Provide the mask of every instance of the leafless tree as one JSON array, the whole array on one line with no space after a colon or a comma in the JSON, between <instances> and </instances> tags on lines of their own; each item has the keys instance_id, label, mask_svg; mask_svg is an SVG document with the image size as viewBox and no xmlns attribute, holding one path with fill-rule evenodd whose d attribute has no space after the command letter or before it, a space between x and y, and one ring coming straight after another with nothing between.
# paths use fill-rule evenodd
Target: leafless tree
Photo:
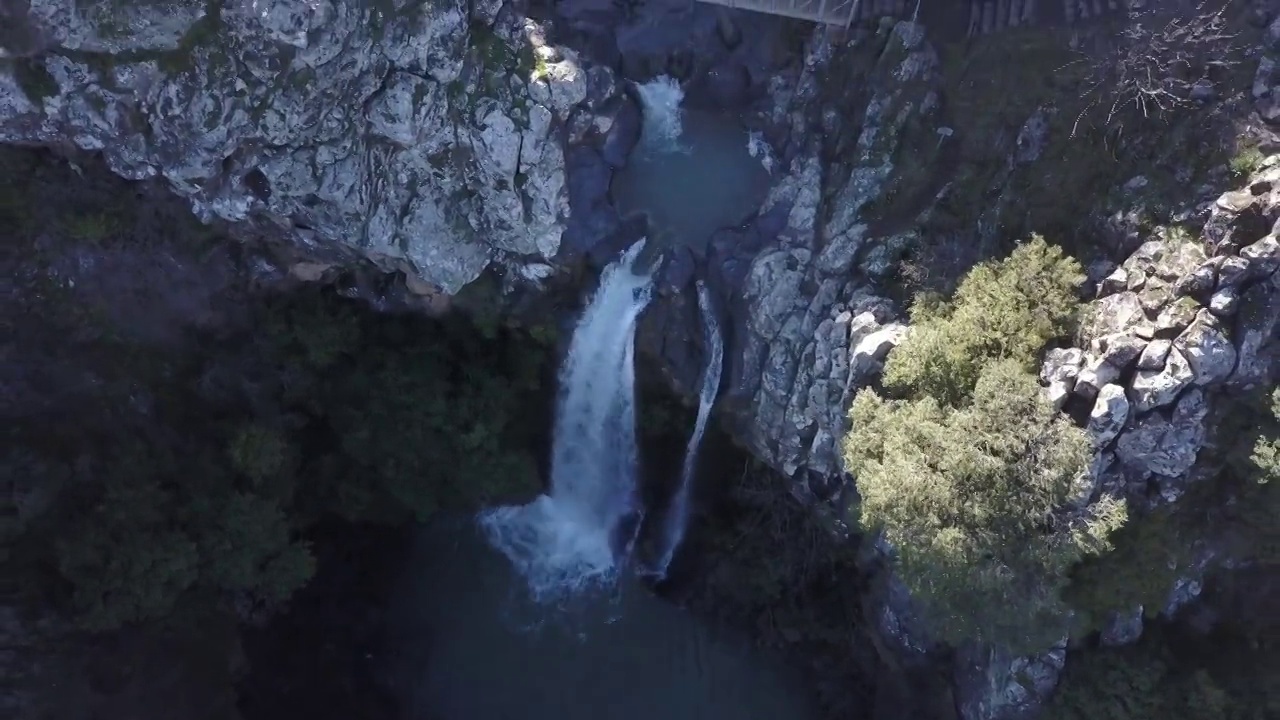
<instances>
[{"instance_id":1,"label":"leafless tree","mask_svg":"<svg viewBox=\"0 0 1280 720\"><path fill-rule=\"evenodd\" d=\"M1085 72L1085 105L1077 116L1072 132L1073 137L1084 122L1101 112L1100 126L1123 133L1125 123L1135 120L1163 119L1172 112L1194 104L1197 84L1211 83L1239 62L1240 44L1227 19L1228 3L1214 10L1201 3L1192 11L1173 14L1162 10L1130 11L1124 30L1101 51L1081 51Z\"/></svg>"}]
</instances>

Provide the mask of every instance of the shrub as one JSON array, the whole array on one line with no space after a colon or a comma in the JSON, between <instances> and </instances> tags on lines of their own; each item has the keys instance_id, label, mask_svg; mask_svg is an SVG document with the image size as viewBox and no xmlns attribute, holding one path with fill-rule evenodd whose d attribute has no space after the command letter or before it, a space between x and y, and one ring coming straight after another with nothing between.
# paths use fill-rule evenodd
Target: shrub
<instances>
[{"instance_id":1,"label":"shrub","mask_svg":"<svg viewBox=\"0 0 1280 720\"><path fill-rule=\"evenodd\" d=\"M914 334L890 355L884 371L884 386L894 394L932 397L944 405L960 404L974 386L985 362L1008 358L1029 369L1048 340L1069 334L1079 310L1078 288L1085 278L1078 264L1036 235L1002 261L983 263L974 267L960 284L951 303L918 302L912 311Z\"/></svg>"},{"instance_id":2,"label":"shrub","mask_svg":"<svg viewBox=\"0 0 1280 720\"><path fill-rule=\"evenodd\" d=\"M963 280L952 302L916 311L917 330L890 354L884 380L893 400L866 389L855 398L850 414L852 429L843 442L846 468L856 476L861 498L856 510L861 527L881 530L896 549L898 570L941 640L954 643L973 638L1017 649L1035 649L1058 640L1063 635L1065 611L1060 596L1070 567L1083 557L1108 549L1107 536L1124 522L1124 507L1110 500L1095 504L1090 513L1070 516L1062 512L1091 456L1086 434L1063 419L1046 400L1031 369L1044 343L1069 331L1078 306L1074 291L1081 279L1079 266L1037 237L1003 261L979 265Z\"/></svg>"},{"instance_id":3,"label":"shrub","mask_svg":"<svg viewBox=\"0 0 1280 720\"><path fill-rule=\"evenodd\" d=\"M236 591L270 602L284 601L309 579L315 568L307 545L293 539L293 526L273 501L252 494L236 492L230 470L195 453L183 454L172 449L139 446L103 458L97 470L105 482L101 494L93 502L91 511L73 519L73 525L57 544L58 570L72 585L72 607L88 629L105 630L167 615L187 590L199 586L216 592Z\"/></svg>"},{"instance_id":4,"label":"shrub","mask_svg":"<svg viewBox=\"0 0 1280 720\"><path fill-rule=\"evenodd\" d=\"M1062 681L1045 709L1045 720L1164 720L1175 717L1190 720L1262 720L1273 716L1280 707L1280 693L1272 679L1277 669L1274 645L1218 631L1201 638L1189 638L1155 625L1136 645L1119 648L1090 648L1070 653Z\"/></svg>"}]
</instances>

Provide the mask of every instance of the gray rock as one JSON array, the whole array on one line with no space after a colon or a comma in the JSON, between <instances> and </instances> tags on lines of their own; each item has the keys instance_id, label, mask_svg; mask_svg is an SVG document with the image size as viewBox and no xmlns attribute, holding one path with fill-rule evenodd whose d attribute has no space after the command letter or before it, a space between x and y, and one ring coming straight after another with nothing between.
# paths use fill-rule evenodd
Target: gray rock
<instances>
[{"instance_id":1,"label":"gray rock","mask_svg":"<svg viewBox=\"0 0 1280 720\"><path fill-rule=\"evenodd\" d=\"M878 56L869 73L886 81L874 85L862 124L844 129L843 96L828 106L820 100L828 61L861 61L837 54L828 36L815 30L799 77L774 83L775 120L790 125L793 138L810 137L813 118L820 118L832 136L848 132L850 162L831 176L816 146L792 151L775 169L775 180L762 209L762 216L786 218L776 235L751 259L738 296L743 328L728 353L742 358L744 443L761 459L792 477L802 468L822 474L839 472L834 439L845 432L847 408L854 394L880 371L878 356L898 330L878 334L895 315L891 303L871 293L864 275L892 272L909 234L868 239L863 209L887 190L906 133L921 132L932 138L937 125L938 98L934 89L938 59L916 27L903 22L884 36L902 45Z\"/></svg>"},{"instance_id":2,"label":"gray rock","mask_svg":"<svg viewBox=\"0 0 1280 720\"><path fill-rule=\"evenodd\" d=\"M1147 345L1149 340L1125 333L1118 333L1094 339L1091 343L1091 352L1102 358L1105 362L1123 372L1140 356Z\"/></svg>"},{"instance_id":3,"label":"gray rock","mask_svg":"<svg viewBox=\"0 0 1280 720\"><path fill-rule=\"evenodd\" d=\"M1179 610L1188 605L1201 595L1203 584L1200 579L1187 577L1177 579L1166 600L1162 613L1163 617L1170 618L1175 617Z\"/></svg>"},{"instance_id":4,"label":"gray rock","mask_svg":"<svg viewBox=\"0 0 1280 720\"><path fill-rule=\"evenodd\" d=\"M1230 286L1226 286L1214 292L1210 298L1208 309L1221 319L1235 314L1239 301L1239 291L1234 287Z\"/></svg>"},{"instance_id":5,"label":"gray rock","mask_svg":"<svg viewBox=\"0 0 1280 720\"><path fill-rule=\"evenodd\" d=\"M59 46L38 60L54 81L55 93L38 103L0 93L1 141L29 144L69 144L102 153L115 173L129 178L164 177L203 219L255 224L329 262L361 254L388 270L403 270L451 295L497 260L516 276L532 261L543 264L557 254L567 208L564 155L556 129L585 98L584 76L573 53L544 47L535 22L510 15L501 20L494 4L441 0L422 13L398 12L403 3L319 3L308 0L235 0L221 4L220 24L199 26L207 3L182 0L159 3L72 3L68 0L40 0L32 10L53 27ZM517 49L530 42L546 61L537 78L522 77L516 68ZM151 54L175 47L184 42L178 55L159 63ZM480 40L471 36L471 22L494 25ZM85 51L117 54L113 62L92 62ZM486 52L470 52L474 42L484 42ZM6 87L7 73L0 69L0 88Z\"/></svg>"},{"instance_id":6,"label":"gray rock","mask_svg":"<svg viewBox=\"0 0 1280 720\"><path fill-rule=\"evenodd\" d=\"M1216 269L1212 264L1206 263L1189 274L1182 277L1174 284L1174 291L1176 295L1202 296L1213 291L1215 287L1217 279Z\"/></svg>"},{"instance_id":7,"label":"gray rock","mask_svg":"<svg viewBox=\"0 0 1280 720\"><path fill-rule=\"evenodd\" d=\"M1247 278L1250 264L1249 260L1238 256L1228 256L1223 258L1218 268L1218 288L1236 286Z\"/></svg>"},{"instance_id":8,"label":"gray rock","mask_svg":"<svg viewBox=\"0 0 1280 720\"><path fill-rule=\"evenodd\" d=\"M1163 370L1169 351L1172 346L1172 341L1167 339L1159 339L1151 341L1143 351L1136 366L1139 370L1158 371Z\"/></svg>"},{"instance_id":9,"label":"gray rock","mask_svg":"<svg viewBox=\"0 0 1280 720\"><path fill-rule=\"evenodd\" d=\"M1062 409L1073 390L1084 359L1084 352L1077 348L1059 348L1048 351L1040 373L1040 378L1047 385L1046 396L1056 409Z\"/></svg>"},{"instance_id":10,"label":"gray rock","mask_svg":"<svg viewBox=\"0 0 1280 720\"><path fill-rule=\"evenodd\" d=\"M1229 191L1218 197L1216 204L1219 208L1231 212L1238 213L1242 212L1250 207L1257 201L1257 197L1247 189L1242 190Z\"/></svg>"},{"instance_id":11,"label":"gray rock","mask_svg":"<svg viewBox=\"0 0 1280 720\"><path fill-rule=\"evenodd\" d=\"M177 49L182 39L206 13L206 3L195 0L174 0L170 2L150 4L102 2L77 2L73 0L30 0L30 21L47 32L52 40L62 47L72 50L113 54L132 51L160 51Z\"/></svg>"},{"instance_id":12,"label":"gray rock","mask_svg":"<svg viewBox=\"0 0 1280 720\"><path fill-rule=\"evenodd\" d=\"M1203 247L1198 243L1156 239L1148 241L1135 250L1123 263L1123 267L1136 269L1150 276L1154 275L1168 282L1173 282L1204 264L1208 259Z\"/></svg>"},{"instance_id":13,"label":"gray rock","mask_svg":"<svg viewBox=\"0 0 1280 720\"><path fill-rule=\"evenodd\" d=\"M1105 446L1118 435L1124 427L1129 415L1130 404L1122 387L1115 384L1108 384L1099 390L1087 427L1093 439L1095 447Z\"/></svg>"},{"instance_id":14,"label":"gray rock","mask_svg":"<svg viewBox=\"0 0 1280 720\"><path fill-rule=\"evenodd\" d=\"M1280 240L1274 234L1270 234L1240 250L1240 257L1249 262L1249 276L1258 277L1269 275L1280 268Z\"/></svg>"},{"instance_id":15,"label":"gray rock","mask_svg":"<svg viewBox=\"0 0 1280 720\"><path fill-rule=\"evenodd\" d=\"M1105 647L1118 647L1132 644L1140 640L1144 627L1144 609L1142 605L1137 605L1132 610L1112 612L1109 616L1106 625L1100 633L1099 642Z\"/></svg>"},{"instance_id":16,"label":"gray rock","mask_svg":"<svg viewBox=\"0 0 1280 720\"><path fill-rule=\"evenodd\" d=\"M1180 477L1190 470L1205 439L1204 420L1208 411L1207 402L1201 390L1194 389L1182 396L1168 419L1162 413L1152 413L1138 419L1135 425L1120 435L1116 445L1116 457L1123 465L1170 478Z\"/></svg>"},{"instance_id":17,"label":"gray rock","mask_svg":"<svg viewBox=\"0 0 1280 720\"><path fill-rule=\"evenodd\" d=\"M1185 296L1176 299L1161 310L1155 322L1157 337L1173 337L1182 331L1194 321L1201 307L1194 299Z\"/></svg>"},{"instance_id":18,"label":"gray rock","mask_svg":"<svg viewBox=\"0 0 1280 720\"><path fill-rule=\"evenodd\" d=\"M852 358L855 367L871 367L876 363L882 362L890 351L899 344L907 335L909 327L899 324L889 324L865 336L857 345L853 352Z\"/></svg>"},{"instance_id":19,"label":"gray rock","mask_svg":"<svg viewBox=\"0 0 1280 720\"><path fill-rule=\"evenodd\" d=\"M1196 102L1207 103L1213 101L1219 96L1216 87L1211 81L1206 78L1202 78L1191 85L1189 93L1189 97Z\"/></svg>"},{"instance_id":20,"label":"gray rock","mask_svg":"<svg viewBox=\"0 0 1280 720\"><path fill-rule=\"evenodd\" d=\"M1139 414L1171 404L1183 390L1192 384L1195 374L1186 359L1178 349L1172 347L1167 354L1163 368L1159 370L1138 370L1130 386L1133 394L1133 411Z\"/></svg>"},{"instance_id":21,"label":"gray rock","mask_svg":"<svg viewBox=\"0 0 1280 720\"><path fill-rule=\"evenodd\" d=\"M1251 88L1253 97L1260 100L1265 98L1270 95L1272 86L1276 72L1276 64L1274 60L1264 55L1259 60L1259 64L1255 74L1254 80Z\"/></svg>"},{"instance_id":22,"label":"gray rock","mask_svg":"<svg viewBox=\"0 0 1280 720\"><path fill-rule=\"evenodd\" d=\"M1194 374L1194 383L1198 385L1209 385L1223 381L1234 371L1237 358L1237 351L1223 332L1218 328L1216 319L1207 311L1202 310L1195 321L1174 341L1174 346L1186 359Z\"/></svg>"},{"instance_id":23,"label":"gray rock","mask_svg":"<svg viewBox=\"0 0 1280 720\"><path fill-rule=\"evenodd\" d=\"M1138 296L1145 314L1157 315L1175 298L1174 288L1164 281L1153 277L1144 286Z\"/></svg>"},{"instance_id":24,"label":"gray rock","mask_svg":"<svg viewBox=\"0 0 1280 720\"><path fill-rule=\"evenodd\" d=\"M1047 351L1040 375L1041 380L1047 383L1058 381L1074 382L1085 359L1084 351L1078 348L1056 348Z\"/></svg>"},{"instance_id":25,"label":"gray rock","mask_svg":"<svg viewBox=\"0 0 1280 720\"><path fill-rule=\"evenodd\" d=\"M1280 290L1276 286L1274 274L1271 282L1254 284L1243 293L1235 320L1234 335L1238 357L1236 369L1229 380L1234 386L1251 387L1268 381L1276 364L1275 359L1278 344L1277 330L1280 319Z\"/></svg>"},{"instance_id":26,"label":"gray rock","mask_svg":"<svg viewBox=\"0 0 1280 720\"><path fill-rule=\"evenodd\" d=\"M1129 284L1133 275L1138 275L1137 271L1132 271L1123 267L1118 267L1100 282L1097 293L1100 297L1117 293L1129 289Z\"/></svg>"},{"instance_id":27,"label":"gray rock","mask_svg":"<svg viewBox=\"0 0 1280 720\"><path fill-rule=\"evenodd\" d=\"M1093 322L1089 333L1093 338L1127 331L1131 327L1145 321L1147 317L1137 294L1130 290L1105 297L1095 303L1093 307Z\"/></svg>"},{"instance_id":28,"label":"gray rock","mask_svg":"<svg viewBox=\"0 0 1280 720\"><path fill-rule=\"evenodd\" d=\"M1066 655L1066 639L1042 654L1036 656L1014 657L997 649L978 646L966 646L956 653L954 674L957 711L963 720L1003 720L1032 717L1052 692L1065 665Z\"/></svg>"},{"instance_id":29,"label":"gray rock","mask_svg":"<svg viewBox=\"0 0 1280 720\"><path fill-rule=\"evenodd\" d=\"M1077 377L1073 392L1088 400L1096 398L1102 387L1119 379L1122 370L1107 362L1103 356L1091 353L1086 356L1085 362Z\"/></svg>"}]
</instances>

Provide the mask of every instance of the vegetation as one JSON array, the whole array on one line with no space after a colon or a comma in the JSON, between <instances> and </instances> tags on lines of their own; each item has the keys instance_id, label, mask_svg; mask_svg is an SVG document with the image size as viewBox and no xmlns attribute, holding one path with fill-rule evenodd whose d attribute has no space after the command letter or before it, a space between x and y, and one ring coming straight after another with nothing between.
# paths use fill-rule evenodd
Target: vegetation
<instances>
[{"instance_id":1,"label":"vegetation","mask_svg":"<svg viewBox=\"0 0 1280 720\"><path fill-rule=\"evenodd\" d=\"M1163 610L1175 580L1187 575L1206 543L1241 561L1268 568L1280 561L1280 461L1280 390L1271 395L1268 407L1246 400L1221 407L1216 425L1219 438L1217 453L1205 456L1206 466L1221 462L1223 469L1213 479L1193 484L1179 502L1134 519L1113 536L1114 551L1082 562L1073 571L1066 595L1083 633L1102 629L1111 613L1142 606L1150 618Z\"/></svg>"},{"instance_id":2,"label":"vegetation","mask_svg":"<svg viewBox=\"0 0 1280 720\"><path fill-rule=\"evenodd\" d=\"M861 527L882 531L897 553L898 572L918 600L940 639L954 643L973 638L1015 648L1043 647L1062 637L1066 612L1061 595L1070 568L1083 557L1106 550L1110 534L1124 522L1124 508L1116 502L1098 502L1088 515L1063 511L1091 457L1087 437L1061 417L1044 398L1031 369L1046 342L1070 333L1078 304L1075 293L1082 277L1078 266L1040 238L1031 239L1003 261L979 265L965 279L950 302L922 302L914 312L915 332L889 355L884 375L885 395L866 389L856 396L850 414L853 428L843 443L847 469L857 476L861 499L854 509Z\"/></svg>"},{"instance_id":3,"label":"vegetation","mask_svg":"<svg viewBox=\"0 0 1280 720\"><path fill-rule=\"evenodd\" d=\"M1280 687L1273 681L1280 671L1280 653L1273 638L1250 638L1232 628L1217 631L1206 637L1192 637L1157 625L1152 627L1136 646L1092 649L1070 654L1066 672L1045 714L1046 720L1162 720L1176 716L1193 720L1263 720L1280 714Z\"/></svg>"},{"instance_id":4,"label":"vegetation","mask_svg":"<svg viewBox=\"0 0 1280 720\"><path fill-rule=\"evenodd\" d=\"M27 452L14 469L21 492L53 499L9 540L14 558L36 578L56 575L67 607L87 630L105 630L166 616L189 599L224 597L241 609L275 607L308 581L316 566L305 533L316 520L333 513L352 520L395 521L524 497L537 489L535 424L518 421L530 406L541 401L542 347L520 332L501 329L487 340L463 321L376 314L330 290L305 290L261 301L251 322L231 336L201 339L185 353L151 347L111 332L77 343L76 358L102 382L71 409L26 419L9 432ZM84 316L71 297L49 295L68 306L44 308L47 333L65 338L56 327L81 323Z\"/></svg>"},{"instance_id":5,"label":"vegetation","mask_svg":"<svg viewBox=\"0 0 1280 720\"><path fill-rule=\"evenodd\" d=\"M1131 13L1116 42L1109 44L1104 51L1085 55L1088 68L1086 96L1090 99L1077 118L1077 129L1081 118L1090 113L1098 115L1097 122L1120 133L1130 130L1125 124L1137 125L1148 120L1165 121L1172 112L1194 106L1197 87L1224 79L1232 67L1240 62L1243 48L1227 16L1228 2L1209 10L1203 2L1191 15L1180 13L1167 15L1157 10Z\"/></svg>"}]
</instances>

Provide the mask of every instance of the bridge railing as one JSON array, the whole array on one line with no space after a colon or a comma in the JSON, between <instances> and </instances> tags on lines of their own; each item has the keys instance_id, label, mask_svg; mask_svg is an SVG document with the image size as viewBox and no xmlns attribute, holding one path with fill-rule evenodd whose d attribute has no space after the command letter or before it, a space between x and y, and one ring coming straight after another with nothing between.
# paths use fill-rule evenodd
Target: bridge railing
<instances>
[{"instance_id":1,"label":"bridge railing","mask_svg":"<svg viewBox=\"0 0 1280 720\"><path fill-rule=\"evenodd\" d=\"M866 0L699 0L701 1L737 9L747 10L848 27L857 13L859 4Z\"/></svg>"}]
</instances>

